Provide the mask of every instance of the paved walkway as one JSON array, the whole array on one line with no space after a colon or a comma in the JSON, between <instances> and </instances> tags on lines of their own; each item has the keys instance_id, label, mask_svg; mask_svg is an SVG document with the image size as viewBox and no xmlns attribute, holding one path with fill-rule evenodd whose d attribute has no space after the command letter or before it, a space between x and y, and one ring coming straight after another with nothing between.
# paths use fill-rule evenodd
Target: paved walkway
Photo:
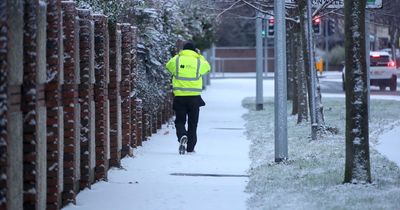
<instances>
[{"instance_id":1,"label":"paved walkway","mask_svg":"<svg viewBox=\"0 0 400 210\"><path fill-rule=\"evenodd\" d=\"M244 97L255 95L255 79L224 79L220 80L212 80L211 85L202 95L207 105L201 108L198 132L198 141L195 154L178 155L178 145L175 135L175 130L172 125L168 126L164 125L162 129L141 147L135 150L135 158L124 158L122 163L125 170L117 169L111 169L109 173L109 181L93 185L92 189L83 191L77 196L77 206L69 205L66 209L78 209L115 210L130 209L151 210L170 209L178 210L189 209L193 210L216 209L220 210L227 209L246 209L246 201L249 195L244 192L247 183L248 177L202 176L175 176L170 173L190 173L228 175L245 175L250 163L248 156L250 142L246 139L242 115L248 111L241 107L241 102Z\"/></svg>"}]
</instances>

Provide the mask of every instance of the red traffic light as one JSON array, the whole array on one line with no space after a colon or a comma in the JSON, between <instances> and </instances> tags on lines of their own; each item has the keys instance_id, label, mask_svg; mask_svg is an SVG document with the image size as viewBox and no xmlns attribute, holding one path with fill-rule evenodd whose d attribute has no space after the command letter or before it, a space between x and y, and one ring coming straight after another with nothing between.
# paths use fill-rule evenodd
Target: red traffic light
<instances>
[{"instance_id":1,"label":"red traffic light","mask_svg":"<svg viewBox=\"0 0 400 210\"><path fill-rule=\"evenodd\" d=\"M269 18L268 23L270 24L274 24L275 21L273 16Z\"/></svg>"},{"instance_id":2,"label":"red traffic light","mask_svg":"<svg viewBox=\"0 0 400 210\"><path fill-rule=\"evenodd\" d=\"M316 16L313 20L312 23L312 27L314 34L319 35L321 34L321 20L320 16Z\"/></svg>"},{"instance_id":3,"label":"red traffic light","mask_svg":"<svg viewBox=\"0 0 400 210\"><path fill-rule=\"evenodd\" d=\"M321 18L319 16L317 17L312 21L316 24L319 24L321 22Z\"/></svg>"}]
</instances>

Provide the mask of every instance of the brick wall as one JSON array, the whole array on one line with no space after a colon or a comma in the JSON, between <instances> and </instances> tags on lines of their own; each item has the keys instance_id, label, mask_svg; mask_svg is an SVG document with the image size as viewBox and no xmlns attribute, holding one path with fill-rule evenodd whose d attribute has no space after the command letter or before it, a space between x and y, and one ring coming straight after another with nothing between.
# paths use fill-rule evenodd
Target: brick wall
<instances>
[{"instance_id":1,"label":"brick wall","mask_svg":"<svg viewBox=\"0 0 400 210\"><path fill-rule=\"evenodd\" d=\"M120 134L121 132L121 122L120 118L121 114L121 99L120 92L121 70L121 31L119 25L115 24L111 24L109 27L109 82L108 92L109 94L110 114L110 166L120 167L121 151L122 138Z\"/></svg>"},{"instance_id":2,"label":"brick wall","mask_svg":"<svg viewBox=\"0 0 400 210\"><path fill-rule=\"evenodd\" d=\"M220 60L216 60L216 71L219 72L256 72L256 49L253 47L217 47L215 52L216 57ZM273 73L274 67L274 60L273 56L274 56L273 48L268 48L268 57L269 55L268 64L268 71Z\"/></svg>"},{"instance_id":3,"label":"brick wall","mask_svg":"<svg viewBox=\"0 0 400 210\"><path fill-rule=\"evenodd\" d=\"M37 188L36 184L38 180L37 171L38 162L36 162L37 156L38 134L36 129L37 121L36 107L37 103L37 96L38 88L36 84L36 79L38 68L38 57L37 59L38 50L36 36L37 38L39 1L31 0L29 1L25 1L24 10L24 20L23 55L23 73L22 96L21 106L23 114L23 155L24 153L23 162L23 182L24 198L23 205L24 209L37 209L37 200L39 200L37 192Z\"/></svg>"},{"instance_id":4,"label":"brick wall","mask_svg":"<svg viewBox=\"0 0 400 210\"><path fill-rule=\"evenodd\" d=\"M76 51L76 33L78 33L78 29L76 27L76 18L77 12L74 2L62 2L63 20L63 43L64 53L63 74L62 94L64 117L64 130L63 163L64 167L63 174L63 191L62 196L63 204L75 201L77 190L76 169L77 171L76 162L76 157L75 153L77 144L75 140L76 134L75 120L76 110L75 112L76 100L78 96L76 80L76 61L77 63L75 55Z\"/></svg>"},{"instance_id":5,"label":"brick wall","mask_svg":"<svg viewBox=\"0 0 400 210\"><path fill-rule=\"evenodd\" d=\"M107 116L106 118L107 109L106 105L108 98L107 90L108 84L107 85L108 57L108 38L107 17L103 15L93 15L95 30L95 78L96 82L94 88L95 111L96 125L96 163L95 174L96 180L106 180L107 178L108 163L106 151L107 141Z\"/></svg>"},{"instance_id":6,"label":"brick wall","mask_svg":"<svg viewBox=\"0 0 400 210\"><path fill-rule=\"evenodd\" d=\"M131 67L132 57L131 52L132 46L132 32L130 24L120 24L121 32L121 41L122 39L121 48L121 61L122 65L121 70L121 81L120 92L122 105L121 103L122 110L121 108L122 118L122 147L121 156L124 157L128 155L132 156L131 139L131 99L130 95L131 91Z\"/></svg>"},{"instance_id":7,"label":"brick wall","mask_svg":"<svg viewBox=\"0 0 400 210\"><path fill-rule=\"evenodd\" d=\"M61 198L60 194L61 188L59 184L60 180L61 172L59 163L61 158L60 143L60 128L59 124L60 118L61 96L60 74L61 66L61 41L60 43L61 35L61 0L49 0L47 8L47 54L47 81L45 89L46 94L46 98L51 98L55 100L46 100L47 114L47 209L60 209Z\"/></svg>"},{"instance_id":8,"label":"brick wall","mask_svg":"<svg viewBox=\"0 0 400 210\"><path fill-rule=\"evenodd\" d=\"M136 49L137 48L133 47L134 50L131 51L131 66L130 75L131 79L130 96L130 100L131 106L130 104L131 111L130 109L131 119L131 147L133 148L137 147L137 138L135 130L137 129L136 126L136 115L135 96L135 92L137 85L138 78L137 71L137 63L136 59L137 55ZM132 46L136 46L137 44L137 27L135 27L131 26L131 30L132 34L131 38L132 40Z\"/></svg>"},{"instance_id":9,"label":"brick wall","mask_svg":"<svg viewBox=\"0 0 400 210\"><path fill-rule=\"evenodd\" d=\"M105 15L93 15L90 10L78 9L73 1L49 0L45 3L38 0L7 0L0 2L0 161L0 209L59 209L70 202L74 203L77 193L84 188L89 188L97 180L107 180L107 172L110 166L120 167L121 158L133 155L133 148L139 146L155 132L173 115L171 91L157 113L144 113L143 99L136 98L137 81L140 76L137 70L137 53L136 49L138 33L137 28L129 24L109 23Z\"/></svg>"},{"instance_id":10,"label":"brick wall","mask_svg":"<svg viewBox=\"0 0 400 210\"><path fill-rule=\"evenodd\" d=\"M94 151L94 144L95 138L92 136L94 132L90 125L94 123L95 118L90 115L96 111L92 109L92 105L94 102L93 96L94 68L94 58L93 60L94 52L94 34L93 30L94 24L91 12L90 10L78 10L80 30L79 31L80 73L79 96L79 100L81 109L80 118L81 116L80 124L81 122L80 133L80 170L81 174L80 181L80 190L90 186L94 180L94 169L95 165L93 162L95 156Z\"/></svg>"}]
</instances>

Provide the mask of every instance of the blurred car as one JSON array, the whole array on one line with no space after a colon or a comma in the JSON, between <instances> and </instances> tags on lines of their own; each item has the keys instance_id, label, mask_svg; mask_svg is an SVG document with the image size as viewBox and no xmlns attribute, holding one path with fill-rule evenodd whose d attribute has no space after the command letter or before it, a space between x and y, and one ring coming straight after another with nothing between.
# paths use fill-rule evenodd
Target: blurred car
<instances>
[{"instance_id":1,"label":"blurred car","mask_svg":"<svg viewBox=\"0 0 400 210\"><path fill-rule=\"evenodd\" d=\"M396 66L395 62L391 59L391 55L387 52L379 51L371 51L370 54L370 86L379 86L380 90L382 91L389 87L391 91L397 91L397 81ZM346 87L345 80L345 67L343 67L342 72L342 77L343 91Z\"/></svg>"},{"instance_id":2,"label":"blurred car","mask_svg":"<svg viewBox=\"0 0 400 210\"><path fill-rule=\"evenodd\" d=\"M396 57L394 58L392 57L393 60L396 64L398 71L397 69L397 74L399 77L400 73L400 49L395 49L396 55L395 55ZM392 49L390 48L385 48L378 51L382 51L387 52L392 56Z\"/></svg>"},{"instance_id":3,"label":"blurred car","mask_svg":"<svg viewBox=\"0 0 400 210\"><path fill-rule=\"evenodd\" d=\"M391 56L392 54L392 49L390 48L385 48L378 51L388 52ZM400 58L400 49L395 49L396 54L396 58Z\"/></svg>"}]
</instances>

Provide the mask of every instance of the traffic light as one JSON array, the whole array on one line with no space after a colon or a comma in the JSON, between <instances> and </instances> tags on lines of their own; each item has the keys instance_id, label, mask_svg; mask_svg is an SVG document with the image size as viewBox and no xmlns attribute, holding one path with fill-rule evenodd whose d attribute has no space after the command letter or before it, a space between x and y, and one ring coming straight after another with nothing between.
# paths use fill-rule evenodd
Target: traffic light
<instances>
[{"instance_id":1,"label":"traffic light","mask_svg":"<svg viewBox=\"0 0 400 210\"><path fill-rule=\"evenodd\" d=\"M312 24L312 28L315 35L320 35L321 33L321 19L318 15L317 17L313 19Z\"/></svg>"},{"instance_id":2,"label":"traffic light","mask_svg":"<svg viewBox=\"0 0 400 210\"><path fill-rule=\"evenodd\" d=\"M335 32L335 21L331 20L328 20L328 34L329 36L334 34Z\"/></svg>"},{"instance_id":3,"label":"traffic light","mask_svg":"<svg viewBox=\"0 0 400 210\"><path fill-rule=\"evenodd\" d=\"M266 27L267 23L265 22L268 22L264 19L262 19L262 30L261 33L263 39L264 37L265 39L266 35L267 25Z\"/></svg>"},{"instance_id":4,"label":"traffic light","mask_svg":"<svg viewBox=\"0 0 400 210\"><path fill-rule=\"evenodd\" d=\"M268 19L267 26L267 37L274 37L274 25L275 21L273 16L272 16Z\"/></svg>"}]
</instances>

